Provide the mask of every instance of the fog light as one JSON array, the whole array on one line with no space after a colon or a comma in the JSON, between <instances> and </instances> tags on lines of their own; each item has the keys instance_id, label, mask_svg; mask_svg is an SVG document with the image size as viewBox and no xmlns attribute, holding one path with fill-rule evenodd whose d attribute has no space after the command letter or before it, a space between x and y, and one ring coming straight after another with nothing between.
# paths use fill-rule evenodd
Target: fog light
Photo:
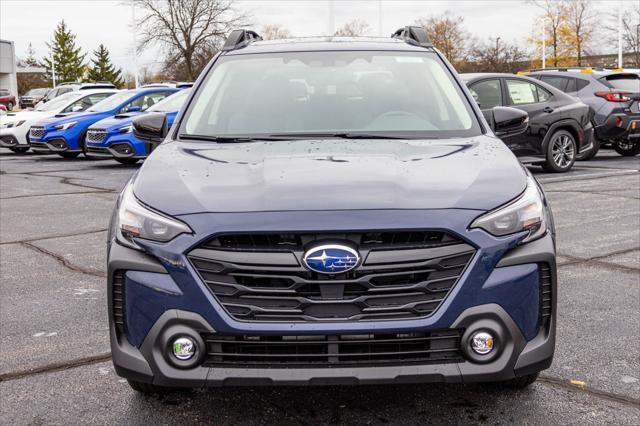
<instances>
[{"instance_id":1,"label":"fog light","mask_svg":"<svg viewBox=\"0 0 640 426\"><path fill-rule=\"evenodd\" d=\"M182 337L175 340L172 345L173 351L173 355L178 359L182 361L188 360L192 358L195 354L196 350L196 345L194 341L187 337Z\"/></svg>"},{"instance_id":2,"label":"fog light","mask_svg":"<svg viewBox=\"0 0 640 426\"><path fill-rule=\"evenodd\" d=\"M494 346L494 339L492 335L486 332L477 332L472 336L471 341L471 347L474 352L480 355L487 355L493 350Z\"/></svg>"}]
</instances>

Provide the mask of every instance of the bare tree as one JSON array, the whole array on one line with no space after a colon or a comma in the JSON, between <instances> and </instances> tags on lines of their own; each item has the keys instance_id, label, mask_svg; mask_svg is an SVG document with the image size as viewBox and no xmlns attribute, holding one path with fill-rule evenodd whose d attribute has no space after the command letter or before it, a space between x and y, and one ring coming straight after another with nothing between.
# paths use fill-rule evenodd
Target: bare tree
<instances>
[{"instance_id":1,"label":"bare tree","mask_svg":"<svg viewBox=\"0 0 640 426\"><path fill-rule=\"evenodd\" d=\"M577 57L577 66L582 66L582 59L589 44L593 37L597 27L595 11L593 8L593 3L587 0L567 0L566 13L566 23L560 28L561 34L570 50Z\"/></svg>"},{"instance_id":2,"label":"bare tree","mask_svg":"<svg viewBox=\"0 0 640 426\"><path fill-rule=\"evenodd\" d=\"M186 79L191 80L195 79L210 57L215 52L232 29L243 26L247 17L235 11L232 6L232 0L135 0L137 6L145 10L146 14L137 24L140 29L141 36L140 44L141 48L160 43L168 54L167 63L171 66L179 63L184 69L184 75Z\"/></svg>"},{"instance_id":3,"label":"bare tree","mask_svg":"<svg viewBox=\"0 0 640 426\"><path fill-rule=\"evenodd\" d=\"M280 25L274 24L270 25L265 25L260 33L261 37L265 40L284 39L293 37L288 29Z\"/></svg>"},{"instance_id":4,"label":"bare tree","mask_svg":"<svg viewBox=\"0 0 640 426\"><path fill-rule=\"evenodd\" d=\"M560 57L562 54L562 38L561 30L567 18L567 0L538 0L531 2L542 9L543 13L541 17L541 22L538 21L535 25L537 30L541 25L545 25L545 33L547 34L546 45L550 47L552 51L551 62L556 68L559 64Z\"/></svg>"},{"instance_id":5,"label":"bare tree","mask_svg":"<svg viewBox=\"0 0 640 426\"><path fill-rule=\"evenodd\" d=\"M457 67L462 65L467 55L467 50L469 47L470 34L463 28L464 18L460 16L454 16L448 10L444 15L418 19L415 24L424 28L435 47L441 51L449 61Z\"/></svg>"},{"instance_id":6,"label":"bare tree","mask_svg":"<svg viewBox=\"0 0 640 426\"><path fill-rule=\"evenodd\" d=\"M370 31L370 27L368 23L360 19L356 19L346 23L341 27L335 31L335 36L341 36L352 37L361 36L366 34Z\"/></svg>"},{"instance_id":7,"label":"bare tree","mask_svg":"<svg viewBox=\"0 0 640 426\"><path fill-rule=\"evenodd\" d=\"M630 8L624 8L622 18L622 30L623 46L624 50L633 54L635 66L640 68L640 2L634 5ZM609 16L605 29L609 39L612 44L617 45L618 41L618 11L612 11Z\"/></svg>"},{"instance_id":8,"label":"bare tree","mask_svg":"<svg viewBox=\"0 0 640 426\"><path fill-rule=\"evenodd\" d=\"M527 53L516 45L508 43L502 42L500 37L495 38L489 38L488 42L478 43L473 49L472 54L475 67L478 72L489 72L512 73L517 71L523 61L527 59Z\"/></svg>"}]
</instances>

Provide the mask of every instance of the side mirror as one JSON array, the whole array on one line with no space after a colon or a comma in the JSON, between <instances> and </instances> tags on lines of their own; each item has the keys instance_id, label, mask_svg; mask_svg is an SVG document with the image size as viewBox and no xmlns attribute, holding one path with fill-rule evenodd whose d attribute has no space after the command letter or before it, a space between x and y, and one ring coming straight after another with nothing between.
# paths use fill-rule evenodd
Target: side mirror
<instances>
[{"instance_id":1,"label":"side mirror","mask_svg":"<svg viewBox=\"0 0 640 426\"><path fill-rule=\"evenodd\" d=\"M496 106L491 111L491 117L492 119L490 125L497 137L506 137L515 136L523 133L527 130L529 122L528 112L523 111L515 108Z\"/></svg>"},{"instance_id":2,"label":"side mirror","mask_svg":"<svg viewBox=\"0 0 640 426\"><path fill-rule=\"evenodd\" d=\"M141 107L139 106L135 106L135 105L127 108L127 112L137 112L141 111Z\"/></svg>"},{"instance_id":3,"label":"side mirror","mask_svg":"<svg viewBox=\"0 0 640 426\"><path fill-rule=\"evenodd\" d=\"M133 132L135 137L145 142L151 143L154 147L162 142L168 134L168 127L166 115L165 113L147 113L133 119Z\"/></svg>"},{"instance_id":4,"label":"side mirror","mask_svg":"<svg viewBox=\"0 0 640 426\"><path fill-rule=\"evenodd\" d=\"M83 106L81 105L76 105L72 108L72 112L79 112L83 110Z\"/></svg>"}]
</instances>

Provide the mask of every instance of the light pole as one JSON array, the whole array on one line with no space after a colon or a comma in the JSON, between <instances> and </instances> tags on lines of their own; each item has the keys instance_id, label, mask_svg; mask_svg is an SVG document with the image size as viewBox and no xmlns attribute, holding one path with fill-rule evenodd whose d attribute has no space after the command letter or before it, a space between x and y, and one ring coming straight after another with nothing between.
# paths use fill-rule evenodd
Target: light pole
<instances>
[{"instance_id":1,"label":"light pole","mask_svg":"<svg viewBox=\"0 0 640 426\"><path fill-rule=\"evenodd\" d=\"M51 49L50 52L50 57L52 76L52 83L54 89L56 86L56 82L55 65L55 61L53 51L53 49Z\"/></svg>"},{"instance_id":2,"label":"light pole","mask_svg":"<svg viewBox=\"0 0 640 426\"><path fill-rule=\"evenodd\" d=\"M542 69L546 69L546 27L544 17L542 20Z\"/></svg>"},{"instance_id":3,"label":"light pole","mask_svg":"<svg viewBox=\"0 0 640 426\"><path fill-rule=\"evenodd\" d=\"M621 0L619 4L618 19L618 68L622 68L623 66L623 58L622 35L622 0Z\"/></svg>"},{"instance_id":4,"label":"light pole","mask_svg":"<svg viewBox=\"0 0 640 426\"><path fill-rule=\"evenodd\" d=\"M135 88L137 88L139 84L138 77L137 55L136 40L136 31L135 8L135 4L134 0L131 0L131 17L132 21L131 25L132 31L132 53L134 81Z\"/></svg>"}]
</instances>

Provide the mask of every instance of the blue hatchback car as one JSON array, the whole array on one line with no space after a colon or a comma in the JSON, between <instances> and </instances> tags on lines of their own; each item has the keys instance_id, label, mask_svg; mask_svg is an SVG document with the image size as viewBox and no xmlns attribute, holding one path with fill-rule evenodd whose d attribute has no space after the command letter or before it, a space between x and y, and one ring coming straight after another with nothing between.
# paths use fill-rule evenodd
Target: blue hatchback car
<instances>
[{"instance_id":1,"label":"blue hatchback car","mask_svg":"<svg viewBox=\"0 0 640 426\"><path fill-rule=\"evenodd\" d=\"M101 120L89 126L86 136L86 149L88 154L92 156L113 158L123 164L134 164L148 155L152 148L149 144L136 138L132 132L132 119L141 113L123 113ZM147 109L146 113L164 113L169 127L171 126L180 108L187 98L191 89L184 89L173 94Z\"/></svg>"},{"instance_id":2,"label":"blue hatchback car","mask_svg":"<svg viewBox=\"0 0 640 426\"><path fill-rule=\"evenodd\" d=\"M116 372L140 392L161 392L178 387L265 385L389 384L428 382L499 382L518 387L529 386L552 362L555 344L556 304L555 232L551 212L540 185L498 137L523 133L529 125L526 111L500 106L492 109L490 125L455 70L431 43L422 27L404 27L391 38L356 38L327 37L264 42L252 31L236 30L202 73L170 130L163 114L145 114L133 119L134 134L143 139L164 140L127 184L118 198L108 236L108 299L111 353Z\"/></svg>"},{"instance_id":3,"label":"blue hatchback car","mask_svg":"<svg viewBox=\"0 0 640 426\"><path fill-rule=\"evenodd\" d=\"M85 138L88 127L99 120L119 114L128 113L140 113L179 89L164 87L146 89L128 90L117 93L91 107L81 114L58 116L37 123L30 128L29 137L30 145L33 150L39 152L48 151L57 153L65 158L75 158L81 153L86 153Z\"/></svg>"}]
</instances>

